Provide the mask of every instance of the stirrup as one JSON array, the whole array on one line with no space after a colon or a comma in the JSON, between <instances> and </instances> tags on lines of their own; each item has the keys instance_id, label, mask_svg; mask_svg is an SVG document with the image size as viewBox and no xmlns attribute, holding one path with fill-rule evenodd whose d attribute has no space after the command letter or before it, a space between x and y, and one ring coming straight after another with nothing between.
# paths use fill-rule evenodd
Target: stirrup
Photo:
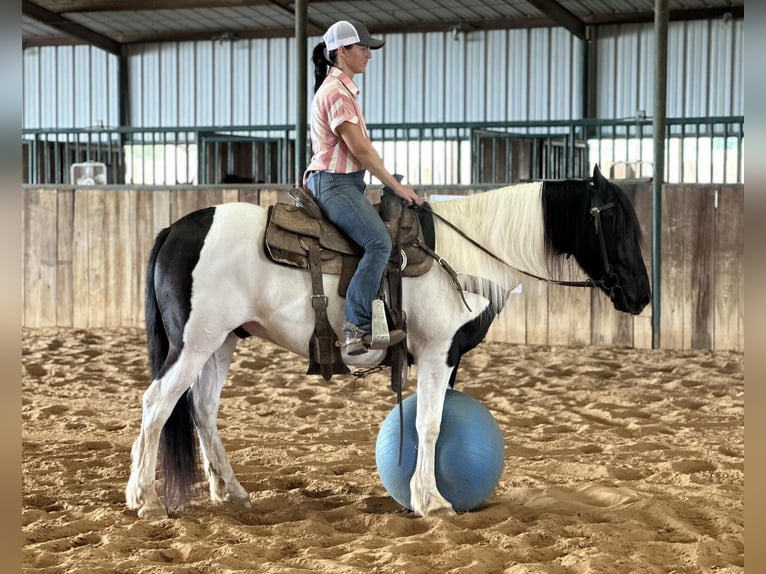
<instances>
[{"instance_id":1,"label":"stirrup","mask_svg":"<svg viewBox=\"0 0 766 574\"><path fill-rule=\"evenodd\" d=\"M401 341L407 335L402 331L389 331L388 323L385 311L385 305L382 299L379 298L372 301L372 323L371 328L372 332L367 343L371 349L384 349ZM393 333L398 340L392 342L391 338Z\"/></svg>"},{"instance_id":2,"label":"stirrup","mask_svg":"<svg viewBox=\"0 0 766 574\"><path fill-rule=\"evenodd\" d=\"M343 347L346 353L352 356L364 354L370 350L383 349L398 344L406 339L406 332L402 330L391 330L387 335L385 346L379 347L373 346L372 334L366 333L360 337L356 336L347 335L346 341Z\"/></svg>"},{"instance_id":3,"label":"stirrup","mask_svg":"<svg viewBox=\"0 0 766 574\"><path fill-rule=\"evenodd\" d=\"M383 349L397 344L406 339L407 335L405 331L397 329L386 332L385 343L383 346L376 346L373 338L371 335L367 335L363 338L363 342L368 345L372 349Z\"/></svg>"},{"instance_id":4,"label":"stirrup","mask_svg":"<svg viewBox=\"0 0 766 574\"><path fill-rule=\"evenodd\" d=\"M348 355L358 355L366 353L369 349L384 349L388 347L399 343L405 340L407 335L405 331L396 329L391 331L386 330L385 334L385 338L381 338L377 344L381 345L380 340L385 340L385 345L379 346L373 345L374 341L373 334L361 329L350 323L344 323L343 329L346 335L345 342L342 346Z\"/></svg>"}]
</instances>

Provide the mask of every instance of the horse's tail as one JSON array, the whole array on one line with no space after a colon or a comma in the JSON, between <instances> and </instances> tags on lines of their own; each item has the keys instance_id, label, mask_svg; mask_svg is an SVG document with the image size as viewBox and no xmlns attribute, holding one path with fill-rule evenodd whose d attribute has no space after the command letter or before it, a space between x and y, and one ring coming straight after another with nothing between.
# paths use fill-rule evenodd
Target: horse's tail
<instances>
[{"instance_id":1,"label":"horse's tail","mask_svg":"<svg viewBox=\"0 0 766 574\"><path fill-rule=\"evenodd\" d=\"M152 379L157 378L162 367L166 360L169 350L169 341L165 329L155 291L155 270L158 254L169 234L171 228L164 228L157 236L148 260L146 277L145 294L145 320L150 368Z\"/></svg>"},{"instance_id":2,"label":"horse's tail","mask_svg":"<svg viewBox=\"0 0 766 574\"><path fill-rule=\"evenodd\" d=\"M190 388L178 400L170 416L162 429L160 443L160 451L164 478L163 491L165 504L170 509L183 507L192 497L195 485L199 480L198 456L195 435L194 409Z\"/></svg>"},{"instance_id":3,"label":"horse's tail","mask_svg":"<svg viewBox=\"0 0 766 574\"><path fill-rule=\"evenodd\" d=\"M193 404L191 397L191 390L187 390L178 400L171 414L162 429L159 447L164 478L163 488L165 503L168 508L179 508L191 499L194 485L198 482L198 463ZM166 227L158 234L149 257L146 277L145 298L145 318L149 359L152 379L156 379L162 371L168 357L170 346L154 287L156 265L158 254L171 229Z\"/></svg>"}]
</instances>

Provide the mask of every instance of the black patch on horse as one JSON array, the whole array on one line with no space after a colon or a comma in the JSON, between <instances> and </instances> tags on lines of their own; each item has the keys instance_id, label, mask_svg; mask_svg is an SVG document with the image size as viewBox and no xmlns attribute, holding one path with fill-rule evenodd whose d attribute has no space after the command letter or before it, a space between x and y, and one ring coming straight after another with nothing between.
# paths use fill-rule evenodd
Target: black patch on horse
<instances>
[{"instance_id":1,"label":"black patch on horse","mask_svg":"<svg viewBox=\"0 0 766 574\"><path fill-rule=\"evenodd\" d=\"M482 342L493 322L502 310L509 294L505 291L498 291L496 295L490 295L487 290L491 290L491 284L469 276L464 276L463 280L467 283L467 290L483 295L489 299L489 305L481 314L471 321L462 325L454 335L448 352L447 361L448 366L454 367L450 377L449 386L453 389L458 369L460 360L464 354L471 350Z\"/></svg>"},{"instance_id":2,"label":"black patch on horse","mask_svg":"<svg viewBox=\"0 0 766 574\"><path fill-rule=\"evenodd\" d=\"M200 253L213 222L215 211L214 206L188 214L174 223L163 233L164 241L157 251L153 267L154 285L147 285L147 316L150 311L150 290L153 286L157 304L164 312L159 320L164 327L169 347L164 365L169 366L174 362L183 345L183 331L191 313L192 273L199 260ZM165 367L157 366L157 376L162 376Z\"/></svg>"}]
</instances>

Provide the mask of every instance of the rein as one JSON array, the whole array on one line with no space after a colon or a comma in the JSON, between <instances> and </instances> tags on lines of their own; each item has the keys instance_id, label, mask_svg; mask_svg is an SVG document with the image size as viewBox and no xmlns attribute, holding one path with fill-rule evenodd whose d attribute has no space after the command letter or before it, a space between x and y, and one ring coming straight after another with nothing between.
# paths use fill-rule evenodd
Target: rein
<instances>
[{"instance_id":1,"label":"rein","mask_svg":"<svg viewBox=\"0 0 766 574\"><path fill-rule=\"evenodd\" d=\"M591 207L589 211L594 220L596 234L599 240L602 257L604 264L604 275L600 280L594 280L589 278L583 281L564 281L541 277L534 274L514 267L508 263L470 236L456 225L432 210L430 206L416 203L413 207L426 211L444 223L473 245L503 265L517 272L532 278L556 285L591 288L596 287L602 287L608 290L610 297L613 297L615 289L621 288L618 278L609 262L602 227L600 213L615 206L615 202L610 202L601 206L595 204L595 200L591 195ZM590 185L594 185L591 180Z\"/></svg>"}]
</instances>

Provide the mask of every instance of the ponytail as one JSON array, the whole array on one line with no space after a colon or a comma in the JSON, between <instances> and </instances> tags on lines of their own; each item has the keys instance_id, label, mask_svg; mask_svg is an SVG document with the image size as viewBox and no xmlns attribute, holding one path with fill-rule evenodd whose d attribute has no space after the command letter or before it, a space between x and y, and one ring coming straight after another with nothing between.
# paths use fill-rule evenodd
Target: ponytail
<instances>
[{"instance_id":1,"label":"ponytail","mask_svg":"<svg viewBox=\"0 0 766 574\"><path fill-rule=\"evenodd\" d=\"M314 93L316 93L328 74L330 66L332 66L337 56L337 50L332 51L329 55L329 60L325 53L326 45L324 41L320 41L315 47L312 54L312 61L314 65L314 77L315 81L314 86Z\"/></svg>"}]
</instances>

